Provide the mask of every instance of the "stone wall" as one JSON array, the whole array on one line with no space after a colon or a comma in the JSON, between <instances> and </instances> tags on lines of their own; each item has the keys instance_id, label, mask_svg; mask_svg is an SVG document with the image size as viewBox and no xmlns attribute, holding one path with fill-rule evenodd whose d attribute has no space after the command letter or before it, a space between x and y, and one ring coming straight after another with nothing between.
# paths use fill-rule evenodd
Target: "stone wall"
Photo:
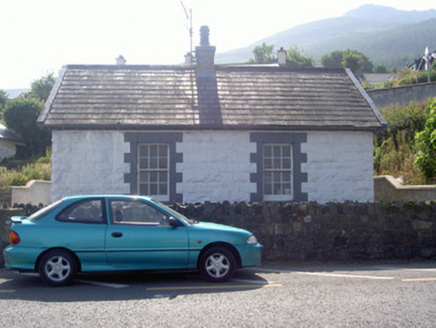
<instances>
[{"instance_id":1,"label":"stone wall","mask_svg":"<svg viewBox=\"0 0 436 328\"><path fill-rule=\"evenodd\" d=\"M374 178L374 186L375 196L374 194L375 201L385 201L389 202L398 201L409 201L411 200L420 202L430 200L436 200L436 185L404 185L397 180L391 176L378 176Z\"/></svg>"},{"instance_id":2,"label":"stone wall","mask_svg":"<svg viewBox=\"0 0 436 328\"><path fill-rule=\"evenodd\" d=\"M174 204L175 209L191 218L249 229L264 246L263 261L298 261L374 260L387 259L436 259L436 202L422 203L409 202L397 203L335 203L321 204L312 202L308 203L272 203L252 204L243 202L231 204L227 202L219 203L207 203L186 205ZM0 210L1 248L7 246L10 216L23 214L23 210ZM0 264L4 261L0 255Z\"/></svg>"},{"instance_id":3,"label":"stone wall","mask_svg":"<svg viewBox=\"0 0 436 328\"><path fill-rule=\"evenodd\" d=\"M0 189L0 207L2 208L6 208L11 206L11 200L12 196L11 192L11 188L3 188L5 189Z\"/></svg>"},{"instance_id":4,"label":"stone wall","mask_svg":"<svg viewBox=\"0 0 436 328\"><path fill-rule=\"evenodd\" d=\"M436 97L436 83L423 83L407 86L379 89L365 90L368 94L373 100L377 107L381 108L382 107L393 106L397 104L402 105L408 104L411 101L424 101L431 97Z\"/></svg>"},{"instance_id":5,"label":"stone wall","mask_svg":"<svg viewBox=\"0 0 436 328\"><path fill-rule=\"evenodd\" d=\"M10 219L12 216L16 216L23 215L24 211L24 210L20 208L18 209L0 209L0 253L9 243L9 232L11 223ZM0 255L0 267L3 267L4 263L4 258L2 252Z\"/></svg>"},{"instance_id":6,"label":"stone wall","mask_svg":"<svg viewBox=\"0 0 436 328\"><path fill-rule=\"evenodd\" d=\"M192 218L246 228L255 234L258 239L264 246L264 260L364 260L391 259L436 258L436 203L432 202L428 204L408 202L402 203L331 203L326 204L310 203L306 204L290 203L274 203L252 204L242 203L232 204L225 202L221 204L210 203L182 206L175 204L175 209Z\"/></svg>"}]
</instances>

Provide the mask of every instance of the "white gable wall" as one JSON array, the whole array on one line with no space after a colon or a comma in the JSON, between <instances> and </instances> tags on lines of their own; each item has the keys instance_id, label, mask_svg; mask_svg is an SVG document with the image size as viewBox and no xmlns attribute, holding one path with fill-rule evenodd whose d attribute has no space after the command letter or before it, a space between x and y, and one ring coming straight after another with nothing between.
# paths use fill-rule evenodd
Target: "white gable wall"
<instances>
[{"instance_id":1,"label":"white gable wall","mask_svg":"<svg viewBox=\"0 0 436 328\"><path fill-rule=\"evenodd\" d=\"M256 143L250 141L250 131L183 131L183 141L176 144L176 152L182 154L183 158L182 162L176 164L177 173L182 173L182 182L176 183L176 192L183 195L183 202L188 203L210 201L214 202L231 201L250 201L250 194L256 192L256 184L250 181L250 174L256 172L256 164L250 162L250 155L256 152ZM130 152L129 143L125 142L123 131L53 131L52 180L52 201L64 196L83 194L130 194L130 185L124 182L124 174L130 172L130 166L124 162L124 154ZM330 201L373 201L373 191L372 132L307 132L307 142L301 144L302 152L307 154L307 163L302 163L302 172L307 174L307 181L302 184L302 192L308 194L308 201L317 201L322 203Z\"/></svg>"},{"instance_id":2,"label":"white gable wall","mask_svg":"<svg viewBox=\"0 0 436 328\"><path fill-rule=\"evenodd\" d=\"M52 201L56 200L65 196L90 194L125 194L129 192L129 185L124 183L124 173L128 171L129 167L124 162L124 153L128 151L128 144L124 143L123 132L103 131L53 131L52 136Z\"/></svg>"}]
</instances>

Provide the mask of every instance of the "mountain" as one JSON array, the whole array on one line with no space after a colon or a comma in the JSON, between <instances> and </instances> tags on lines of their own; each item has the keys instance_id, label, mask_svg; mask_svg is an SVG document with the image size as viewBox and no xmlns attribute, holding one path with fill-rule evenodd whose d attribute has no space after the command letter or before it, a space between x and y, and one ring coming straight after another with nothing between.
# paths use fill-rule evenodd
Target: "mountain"
<instances>
[{"instance_id":1,"label":"mountain","mask_svg":"<svg viewBox=\"0 0 436 328\"><path fill-rule=\"evenodd\" d=\"M3 90L6 92L7 96L9 99L13 99L17 97L23 93L25 93L30 91L30 89L5 89L7 90Z\"/></svg>"},{"instance_id":2,"label":"mountain","mask_svg":"<svg viewBox=\"0 0 436 328\"><path fill-rule=\"evenodd\" d=\"M387 7L372 5L365 5L354 10L348 12L341 17L317 21L297 26L263 39L247 47L216 55L217 63L236 63L247 62L253 55L252 51L258 45L265 43L272 45L277 49L281 47L287 48L296 46L302 50L305 55L311 56L320 63L322 56L336 50L355 49L362 52L369 57L375 65L383 64L389 68L394 66L400 68L412 63L416 58L422 57L425 47L429 46L431 50L436 50L436 38L433 33L436 29L436 10L418 11L402 11Z\"/></svg>"}]
</instances>

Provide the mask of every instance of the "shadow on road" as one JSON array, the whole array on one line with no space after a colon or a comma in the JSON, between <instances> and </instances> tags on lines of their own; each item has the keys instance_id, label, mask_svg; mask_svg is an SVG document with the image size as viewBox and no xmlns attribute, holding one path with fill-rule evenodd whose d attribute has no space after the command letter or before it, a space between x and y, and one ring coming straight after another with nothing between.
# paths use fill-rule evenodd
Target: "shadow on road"
<instances>
[{"instance_id":1,"label":"shadow on road","mask_svg":"<svg viewBox=\"0 0 436 328\"><path fill-rule=\"evenodd\" d=\"M135 273L92 275L79 275L73 285L65 287L49 287L43 284L38 275L24 275L0 269L0 299L23 300L45 302L72 302L105 301L164 298L173 299L181 295L245 292L261 288L269 283L253 271L248 269L236 272L234 277L231 281L224 283L209 283L202 281L197 273Z\"/></svg>"}]
</instances>

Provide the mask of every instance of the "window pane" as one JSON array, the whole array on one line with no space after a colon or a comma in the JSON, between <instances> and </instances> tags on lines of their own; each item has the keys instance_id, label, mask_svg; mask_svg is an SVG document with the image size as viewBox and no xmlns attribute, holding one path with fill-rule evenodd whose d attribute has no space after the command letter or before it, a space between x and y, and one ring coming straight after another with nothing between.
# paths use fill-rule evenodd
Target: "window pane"
<instances>
[{"instance_id":1,"label":"window pane","mask_svg":"<svg viewBox=\"0 0 436 328\"><path fill-rule=\"evenodd\" d=\"M103 223L104 219L101 200L87 200L78 202L68 207L56 217L57 220L67 222L93 223Z\"/></svg>"},{"instance_id":2,"label":"window pane","mask_svg":"<svg viewBox=\"0 0 436 328\"><path fill-rule=\"evenodd\" d=\"M156 157L158 154L158 147L155 145L150 145L150 156L152 156Z\"/></svg>"},{"instance_id":3,"label":"window pane","mask_svg":"<svg viewBox=\"0 0 436 328\"><path fill-rule=\"evenodd\" d=\"M150 160L150 169L157 169L158 167L158 158L156 157L151 157Z\"/></svg>"},{"instance_id":4,"label":"window pane","mask_svg":"<svg viewBox=\"0 0 436 328\"><path fill-rule=\"evenodd\" d=\"M167 169L168 167L168 163L167 158L160 158L159 161L159 166L157 166L161 169Z\"/></svg>"},{"instance_id":5,"label":"window pane","mask_svg":"<svg viewBox=\"0 0 436 328\"><path fill-rule=\"evenodd\" d=\"M282 163L282 168L285 169L290 169L291 167L291 163L290 158L283 158Z\"/></svg>"},{"instance_id":6,"label":"window pane","mask_svg":"<svg viewBox=\"0 0 436 328\"><path fill-rule=\"evenodd\" d=\"M168 194L168 190L167 183L162 183L159 185L160 195L164 195Z\"/></svg>"},{"instance_id":7,"label":"window pane","mask_svg":"<svg viewBox=\"0 0 436 328\"><path fill-rule=\"evenodd\" d=\"M116 200L110 202L111 221L117 224L136 224L141 223L147 225L159 225L162 220L165 216L160 211L149 205L140 201L120 200Z\"/></svg>"},{"instance_id":8,"label":"window pane","mask_svg":"<svg viewBox=\"0 0 436 328\"><path fill-rule=\"evenodd\" d=\"M276 157L280 157L281 155L281 146L274 146L273 149L273 156Z\"/></svg>"},{"instance_id":9,"label":"window pane","mask_svg":"<svg viewBox=\"0 0 436 328\"><path fill-rule=\"evenodd\" d=\"M141 156L146 156L148 152L148 145L140 145L139 148L139 153L143 155Z\"/></svg>"},{"instance_id":10,"label":"window pane","mask_svg":"<svg viewBox=\"0 0 436 328\"><path fill-rule=\"evenodd\" d=\"M268 158L264 160L264 168L267 169L272 169L273 167L272 160Z\"/></svg>"},{"instance_id":11,"label":"window pane","mask_svg":"<svg viewBox=\"0 0 436 328\"><path fill-rule=\"evenodd\" d=\"M146 158L140 158L140 162L139 164L141 169L145 169L149 168L148 161L148 159Z\"/></svg>"},{"instance_id":12,"label":"window pane","mask_svg":"<svg viewBox=\"0 0 436 328\"><path fill-rule=\"evenodd\" d=\"M290 148L291 150L290 146L286 146L288 145L284 146L283 147L283 157L290 157Z\"/></svg>"},{"instance_id":13,"label":"window pane","mask_svg":"<svg viewBox=\"0 0 436 328\"><path fill-rule=\"evenodd\" d=\"M157 184L153 183L152 184L151 183L149 187L150 189L150 195L158 195L157 188Z\"/></svg>"}]
</instances>

